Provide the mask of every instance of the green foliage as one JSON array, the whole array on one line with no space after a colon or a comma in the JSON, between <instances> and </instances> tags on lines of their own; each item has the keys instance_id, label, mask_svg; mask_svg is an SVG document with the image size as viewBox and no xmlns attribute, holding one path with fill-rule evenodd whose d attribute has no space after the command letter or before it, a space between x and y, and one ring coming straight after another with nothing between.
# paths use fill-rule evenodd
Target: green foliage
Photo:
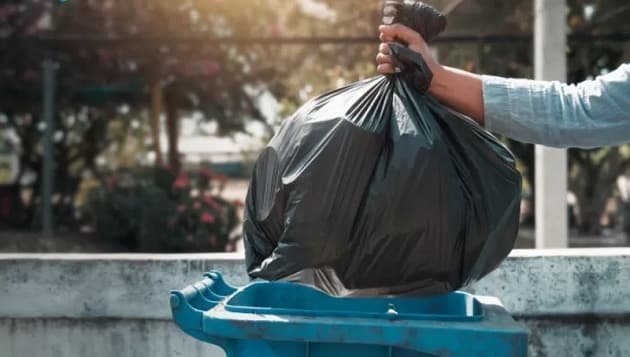
<instances>
[{"instance_id":1,"label":"green foliage","mask_svg":"<svg viewBox=\"0 0 630 357\"><path fill-rule=\"evenodd\" d=\"M237 211L240 203L222 199L213 185L221 185L225 178L208 169L202 169L188 174L184 172L177 174L167 169L154 168L133 171L106 176L104 184L90 191L85 213L88 221L93 224L102 238L122 244L128 248L139 251L164 251L175 252L198 251L224 251L230 242L230 235L239 222Z\"/></svg>"},{"instance_id":2,"label":"green foliage","mask_svg":"<svg viewBox=\"0 0 630 357\"><path fill-rule=\"evenodd\" d=\"M37 178L40 169L38 118L40 111L41 57L52 53L61 64L58 103L63 113L90 110L85 129L73 126L61 127L63 138L81 137L66 147L60 147L57 160L58 182L72 182L87 168L99 176L93 160L104 151L102 131L112 129L102 121L118 117L116 110L123 103L131 105L131 113L147 112L150 87L155 83L167 84L165 99L179 110L201 110L207 119L216 120L222 132L239 131L251 119L264 120L259 101L261 94L269 92L281 103L283 116L287 116L310 97L353 81L373 75L381 1L339 0L288 1L284 0L177 0L71 1L62 4L50 1L16 0L0 3L0 28L7 39L0 57L4 67L0 77L0 109L19 138L21 173L33 173ZM511 0L465 0L449 14L449 34L531 34L533 27L533 1ZM532 47L525 43L490 43L468 44L455 43L436 45L442 63L478 72L513 77L533 77ZM611 195L610 178L620 173L628 159L623 150L613 149L597 153L570 150L570 183L582 208L593 206L594 213L585 219L582 229L595 225L602 197ZM567 25L571 34L630 32L627 0L569 0ZM629 46L608 42L570 42L568 50L569 82L578 82L616 67L630 53ZM374 37L374 44L360 43L287 45L228 42L220 39L255 37L269 39L284 37ZM533 147L511 141L528 181L533 185ZM62 42L43 47L40 42L27 40L34 36L81 38L86 40ZM452 0L428 1L442 10L457 2ZM600 165L611 160L622 163L618 165ZM127 129L121 119L121 138Z\"/></svg>"},{"instance_id":3,"label":"green foliage","mask_svg":"<svg viewBox=\"0 0 630 357\"><path fill-rule=\"evenodd\" d=\"M597 234L600 230L600 218L608 199L615 193L615 182L618 176L623 174L630 165L630 157L627 153L628 144L619 147L594 150L569 150L569 187L576 195L581 212L579 223L580 232ZM627 23L627 17L630 12L627 1L617 0L581 1L575 0L569 2L568 26L570 34L575 34L627 32L630 28ZM593 78L614 69L627 59L627 45L601 41L581 42L569 43L568 55L568 82L574 83ZM584 10L588 6L592 7L592 15L586 16L589 12Z\"/></svg>"},{"instance_id":4,"label":"green foliage","mask_svg":"<svg viewBox=\"0 0 630 357\"><path fill-rule=\"evenodd\" d=\"M630 165L630 156L627 152L628 144L620 147L591 150L569 150L569 189L575 193L581 210L577 228L583 233L598 233L600 217L608 198L614 194L614 182ZM482 73L511 77L533 78L532 46L524 43L487 43L475 45L447 44L439 47L440 60L446 64ZM449 32L454 33L478 33L531 34L533 30L533 1L508 0L504 1L477 0L464 2L450 16ZM627 33L630 29L627 17L630 13L630 8L625 0L568 0L567 5L567 32L572 35ZM628 59L630 46L624 43L605 41L575 41L568 41L567 56L567 82L577 83L612 70ZM509 141L509 146L518 157L527 183L534 191L534 150L532 145Z\"/></svg>"},{"instance_id":5,"label":"green foliage","mask_svg":"<svg viewBox=\"0 0 630 357\"><path fill-rule=\"evenodd\" d=\"M55 119L54 152L54 177L56 185L54 194L60 198L54 205L55 222L68 228L74 226L74 216L72 212L68 212L64 204L72 201L82 174L87 170L93 171L96 166L96 159L108 146L107 136L103 135L108 125L108 119L101 110L82 107L68 107L60 111ZM43 123L33 114L8 110L0 117L0 130L13 134L10 150L17 155L18 170L12 183L28 187L29 201L24 204L24 215L27 224L34 224L39 209L43 152Z\"/></svg>"}]
</instances>

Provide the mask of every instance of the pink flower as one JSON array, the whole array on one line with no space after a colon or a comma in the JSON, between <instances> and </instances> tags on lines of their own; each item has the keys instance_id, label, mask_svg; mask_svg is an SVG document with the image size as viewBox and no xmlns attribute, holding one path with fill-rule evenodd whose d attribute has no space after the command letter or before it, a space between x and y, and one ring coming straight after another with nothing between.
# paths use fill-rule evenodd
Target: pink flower
<instances>
[{"instance_id":1,"label":"pink flower","mask_svg":"<svg viewBox=\"0 0 630 357\"><path fill-rule=\"evenodd\" d=\"M182 171L174 182L173 185L174 188L178 189L182 189L186 188L189 184L189 180L185 172Z\"/></svg>"},{"instance_id":2,"label":"pink flower","mask_svg":"<svg viewBox=\"0 0 630 357\"><path fill-rule=\"evenodd\" d=\"M212 197L208 195L204 195L202 199L207 206L214 209L219 209L220 207L220 206Z\"/></svg>"},{"instance_id":3,"label":"pink flower","mask_svg":"<svg viewBox=\"0 0 630 357\"><path fill-rule=\"evenodd\" d=\"M198 210L199 209L201 208L201 203L199 201L195 201L197 202L194 202L194 208Z\"/></svg>"},{"instance_id":4,"label":"pink flower","mask_svg":"<svg viewBox=\"0 0 630 357\"><path fill-rule=\"evenodd\" d=\"M186 206L184 204L180 204L177 209L179 211L177 212L182 212L186 211Z\"/></svg>"},{"instance_id":5,"label":"pink flower","mask_svg":"<svg viewBox=\"0 0 630 357\"><path fill-rule=\"evenodd\" d=\"M203 212L201 216L201 221L202 223L211 224L215 222L216 220L214 216L207 212Z\"/></svg>"}]
</instances>

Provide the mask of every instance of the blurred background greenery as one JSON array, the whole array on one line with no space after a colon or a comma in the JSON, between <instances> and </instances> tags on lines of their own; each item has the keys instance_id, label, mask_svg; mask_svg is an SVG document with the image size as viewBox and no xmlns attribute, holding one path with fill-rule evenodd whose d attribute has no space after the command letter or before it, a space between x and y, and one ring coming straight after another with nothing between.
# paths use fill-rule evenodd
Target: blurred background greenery
<instances>
[{"instance_id":1,"label":"blurred background greenery","mask_svg":"<svg viewBox=\"0 0 630 357\"><path fill-rule=\"evenodd\" d=\"M252 163L281 121L314 95L375 75L375 58L381 1L375 0L77 0L64 2L27 0L1 2L0 11L0 251L230 251L239 249L241 208ZM433 47L442 63L471 71L511 77L533 77L532 54L533 1L439 0L427 1L449 15L449 29ZM630 225L630 185L625 183L630 167L630 145L622 147L569 151L569 189L568 206L573 237L613 237L611 244L625 245ZM570 82L578 82L610 71L630 57L630 5L624 0L568 0L567 24L570 36L567 51ZM41 237L43 144L42 97L42 59L52 59L58 64L54 124L54 237ZM519 168L525 177L521 237L526 242L533 223L534 147L506 140L519 159Z\"/></svg>"}]
</instances>

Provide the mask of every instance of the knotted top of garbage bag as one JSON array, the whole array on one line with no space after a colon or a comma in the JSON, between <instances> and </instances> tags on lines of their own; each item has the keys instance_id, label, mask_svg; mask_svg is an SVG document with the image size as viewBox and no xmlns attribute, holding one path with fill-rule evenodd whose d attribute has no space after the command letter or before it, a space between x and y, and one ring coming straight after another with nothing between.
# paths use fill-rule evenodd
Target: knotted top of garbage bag
<instances>
[{"instance_id":1,"label":"knotted top of garbage bag","mask_svg":"<svg viewBox=\"0 0 630 357\"><path fill-rule=\"evenodd\" d=\"M382 22L387 25L398 23L406 26L421 34L424 39L429 43L442 32L446 29L447 23L446 17L434 8L427 4L421 1L411 0L385 0L382 12ZM395 66L401 71L395 75L404 79L422 93L426 93L432 80L433 75L429 67L419 54L400 44L392 43L390 47Z\"/></svg>"}]
</instances>

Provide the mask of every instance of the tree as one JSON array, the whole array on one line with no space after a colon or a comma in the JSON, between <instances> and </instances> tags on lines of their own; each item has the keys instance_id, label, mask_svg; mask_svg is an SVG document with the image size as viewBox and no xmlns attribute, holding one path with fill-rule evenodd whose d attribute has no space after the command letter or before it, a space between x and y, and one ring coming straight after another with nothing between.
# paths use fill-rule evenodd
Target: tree
<instances>
[{"instance_id":1,"label":"tree","mask_svg":"<svg viewBox=\"0 0 630 357\"><path fill-rule=\"evenodd\" d=\"M4 36L0 41L3 70L0 74L0 110L7 119L5 129L14 132L18 140L20 171L17 182L23 182L23 177L35 177L25 184L32 187L32 203L29 207L31 220L36 215L42 165L40 108L41 58L52 57L60 63L57 103L55 160L56 192L61 195L61 201L73 201L67 195L76 192L77 182L86 171L100 176L94 159L111 143L112 138L107 135L113 120L128 120L118 112L125 105L131 113L141 113L148 107L153 89L158 88L163 92L169 140L169 160L172 167L179 167L177 147L177 118L181 110L202 110L209 120L216 120L224 130L239 130L248 119L264 120L255 102L255 89L264 85L276 77L273 64L261 61L265 52L259 47L247 47L203 42L204 38L215 38L226 34L238 37L272 33L272 29L268 22L279 2L259 2L153 1L137 0L125 2L79 1L61 3L33 1L8 1L0 5L0 24ZM127 133L122 131L114 143L125 139Z\"/></svg>"},{"instance_id":2,"label":"tree","mask_svg":"<svg viewBox=\"0 0 630 357\"><path fill-rule=\"evenodd\" d=\"M239 131L248 121L257 120L273 131L262 112L260 97L269 92L282 103L282 115L289 115L309 97L374 74L373 59L376 51L377 26L380 22L380 1L286 0L132 0L121 2L88 0L59 3L33 0L15 1L0 4L0 26L5 37L0 41L3 70L0 74L0 111L16 123L28 116L36 129L39 119L40 59L50 55L61 63L59 98L60 113L98 113L92 132L104 127L100 121L125 120L117 111L124 103L131 113L149 113L153 127L148 140L157 146L159 114L166 113L169 141L169 162L174 168L180 164L177 146L177 119L184 112L194 110L203 112L205 119L218 122L221 132ZM487 33L532 34L532 2L516 0L496 1L483 0L467 1L439 0L431 3L442 9L459 4L449 16L449 33ZM532 77L531 47L526 43L489 43L467 44L456 43L436 45L443 63L481 72L516 77ZM573 32L597 33L628 30L621 10L625 5L622 0L571 1L568 24ZM608 43L572 44L569 54L572 82L615 66L624 50ZM279 45L273 40L282 37L310 37L374 37L373 43ZM25 172L36 173L38 136L23 127L20 138ZM533 184L533 152L531 146L509 143L524 164L529 181ZM61 177L74 177L85 168L93 171L92 159L88 156L77 165L61 159L74 169L59 167ZM593 155L581 159L571 150L571 168L595 165ZM99 136L79 152L95 156L102 149ZM578 187L577 180L585 180L589 175L571 174L571 187ZM580 190L578 197L582 206L594 197ZM594 178L590 179L580 187L590 187ZM242 41L248 38L261 38L265 41Z\"/></svg>"},{"instance_id":3,"label":"tree","mask_svg":"<svg viewBox=\"0 0 630 357\"><path fill-rule=\"evenodd\" d=\"M593 41L580 41L578 36L584 36L619 32L626 33L630 28L626 20L630 8L624 0L600 0L596 1L570 0L568 4L567 26L569 34L578 38L568 42L568 82L576 83L609 71L621 64L628 51L628 46L619 46L619 42ZM569 187L576 195L581 212L578 226L580 233L597 233L599 229L599 220L607 200L613 193L615 180L628 166L628 146L593 150L569 150ZM472 31L482 33L495 32L518 34L531 34L533 22L532 7L533 2L512 1L492 2L483 0L465 2L451 17L450 31ZM480 72L511 77L533 77L531 49L529 45L510 43L508 44L485 44L467 49L452 45L440 49L440 54L445 61L452 65ZM530 185L534 185L534 158L532 146L510 141L509 145L524 165L526 178Z\"/></svg>"},{"instance_id":4,"label":"tree","mask_svg":"<svg viewBox=\"0 0 630 357\"><path fill-rule=\"evenodd\" d=\"M613 195L616 180L630 165L629 145L624 145L619 147L594 150L569 150L569 170L570 176L569 187L576 195L581 212L579 228L582 233L599 233L601 216L608 199ZM625 18L630 12L627 2L606 0L594 2L578 1L572 2L569 12L568 21L570 32L577 35L592 33L610 33L616 31L627 31L628 27ZM594 42L588 43L580 42L571 44L568 55L568 81L574 83L597 76L613 69L623 62L624 48L615 43L605 42Z\"/></svg>"}]
</instances>

